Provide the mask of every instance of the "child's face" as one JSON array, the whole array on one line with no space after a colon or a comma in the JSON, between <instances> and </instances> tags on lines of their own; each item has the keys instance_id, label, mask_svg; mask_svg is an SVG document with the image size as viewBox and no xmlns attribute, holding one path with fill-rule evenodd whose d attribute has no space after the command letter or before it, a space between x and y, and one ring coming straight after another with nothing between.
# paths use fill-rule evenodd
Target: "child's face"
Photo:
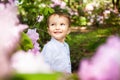
<instances>
[{"instance_id":1,"label":"child's face","mask_svg":"<svg viewBox=\"0 0 120 80\"><path fill-rule=\"evenodd\" d=\"M64 40L66 36L70 31L69 30L69 22L67 18L63 16L56 15L52 15L49 20L48 32L52 37L61 42L64 42Z\"/></svg>"}]
</instances>

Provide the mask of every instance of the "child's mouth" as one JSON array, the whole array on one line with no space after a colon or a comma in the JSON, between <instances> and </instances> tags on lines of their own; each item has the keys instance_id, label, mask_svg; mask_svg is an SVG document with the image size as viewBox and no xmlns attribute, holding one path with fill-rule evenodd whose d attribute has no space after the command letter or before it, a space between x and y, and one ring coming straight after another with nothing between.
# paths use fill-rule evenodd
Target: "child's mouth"
<instances>
[{"instance_id":1,"label":"child's mouth","mask_svg":"<svg viewBox=\"0 0 120 80\"><path fill-rule=\"evenodd\" d=\"M56 34L61 34L63 32L53 32Z\"/></svg>"}]
</instances>

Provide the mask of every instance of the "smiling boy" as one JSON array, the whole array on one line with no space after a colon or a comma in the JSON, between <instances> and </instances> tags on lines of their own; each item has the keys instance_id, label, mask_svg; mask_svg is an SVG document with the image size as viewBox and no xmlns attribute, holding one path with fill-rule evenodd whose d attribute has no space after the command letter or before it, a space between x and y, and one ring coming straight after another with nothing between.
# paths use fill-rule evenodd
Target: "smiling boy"
<instances>
[{"instance_id":1,"label":"smiling boy","mask_svg":"<svg viewBox=\"0 0 120 80\"><path fill-rule=\"evenodd\" d=\"M70 30L70 19L68 15L64 13L60 13L62 12L58 13L54 13L49 16L47 21L48 27L48 32L51 37L51 40L46 44L45 45L41 53L43 56L45 60L45 62L49 64L52 70L59 72L71 73L71 67L70 54L69 47L67 43L65 41L66 36L69 34Z\"/></svg>"}]
</instances>

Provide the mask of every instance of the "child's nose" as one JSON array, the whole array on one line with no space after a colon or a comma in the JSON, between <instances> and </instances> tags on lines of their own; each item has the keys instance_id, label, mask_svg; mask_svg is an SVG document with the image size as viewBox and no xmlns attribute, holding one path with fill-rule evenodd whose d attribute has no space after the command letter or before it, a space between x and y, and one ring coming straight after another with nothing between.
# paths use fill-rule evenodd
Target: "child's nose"
<instances>
[{"instance_id":1,"label":"child's nose","mask_svg":"<svg viewBox=\"0 0 120 80\"><path fill-rule=\"evenodd\" d=\"M59 29L61 27L58 25L56 25L56 29Z\"/></svg>"}]
</instances>

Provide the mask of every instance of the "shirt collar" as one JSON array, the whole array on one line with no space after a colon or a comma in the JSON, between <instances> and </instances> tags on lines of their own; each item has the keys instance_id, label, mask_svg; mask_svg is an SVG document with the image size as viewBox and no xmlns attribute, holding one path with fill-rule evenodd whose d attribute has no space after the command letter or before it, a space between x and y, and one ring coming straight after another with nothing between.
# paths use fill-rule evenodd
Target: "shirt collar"
<instances>
[{"instance_id":1,"label":"shirt collar","mask_svg":"<svg viewBox=\"0 0 120 80\"><path fill-rule=\"evenodd\" d=\"M66 43L64 41L63 43L59 41L52 37L51 40L52 41L62 46L66 46Z\"/></svg>"}]
</instances>

